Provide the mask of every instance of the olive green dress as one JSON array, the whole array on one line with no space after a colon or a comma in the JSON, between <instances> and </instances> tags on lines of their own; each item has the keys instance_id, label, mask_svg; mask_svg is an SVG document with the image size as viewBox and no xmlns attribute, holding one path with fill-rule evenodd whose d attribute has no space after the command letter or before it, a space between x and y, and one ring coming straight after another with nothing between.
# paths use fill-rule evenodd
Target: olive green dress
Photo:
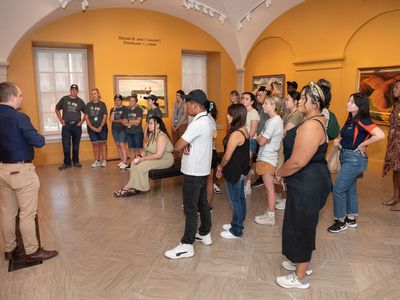
<instances>
[{"instance_id":1,"label":"olive green dress","mask_svg":"<svg viewBox=\"0 0 400 300\"><path fill-rule=\"evenodd\" d=\"M148 174L149 170L156 169L163 169L171 167L174 163L173 152L173 147L169 139L165 151L163 155L160 159L152 160L146 160L138 164L131 163L130 179L128 183L124 188L133 188L140 191L146 191L150 190L149 179ZM157 135L153 142L149 143L145 149L147 151L147 155L156 154L156 147L158 138L163 135L166 136L166 134L160 131Z\"/></svg>"}]
</instances>

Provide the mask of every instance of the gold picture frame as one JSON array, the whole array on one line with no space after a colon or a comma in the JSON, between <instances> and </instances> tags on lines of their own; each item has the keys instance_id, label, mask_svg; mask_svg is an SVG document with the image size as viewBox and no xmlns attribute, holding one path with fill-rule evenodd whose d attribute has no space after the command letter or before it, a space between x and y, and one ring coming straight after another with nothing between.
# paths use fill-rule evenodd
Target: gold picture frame
<instances>
[{"instance_id":1,"label":"gold picture frame","mask_svg":"<svg viewBox=\"0 0 400 300\"><path fill-rule=\"evenodd\" d=\"M168 116L167 82L167 75L114 75L114 88L115 94L121 94L125 99L132 94L136 94L138 98L138 104L143 110L144 115L146 115L148 110L147 103L144 97L150 94L155 94L158 98L157 102L164 116Z\"/></svg>"}]
</instances>

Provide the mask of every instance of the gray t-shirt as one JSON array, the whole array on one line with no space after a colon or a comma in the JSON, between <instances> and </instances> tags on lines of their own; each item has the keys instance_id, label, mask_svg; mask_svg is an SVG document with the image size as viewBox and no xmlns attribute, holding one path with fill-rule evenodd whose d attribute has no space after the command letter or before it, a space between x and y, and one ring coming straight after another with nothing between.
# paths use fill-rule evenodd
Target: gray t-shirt
<instances>
[{"instance_id":1,"label":"gray t-shirt","mask_svg":"<svg viewBox=\"0 0 400 300\"><path fill-rule=\"evenodd\" d=\"M146 122L148 122L151 117L154 116L158 116L161 120L162 118L162 113L159 107L156 107L156 108L148 110L146 117Z\"/></svg>"},{"instance_id":2,"label":"gray t-shirt","mask_svg":"<svg viewBox=\"0 0 400 300\"><path fill-rule=\"evenodd\" d=\"M85 113L93 127L97 128L101 126L103 116L108 114L107 113L107 109L105 103L102 101L100 101L96 103L91 102L87 103L85 111Z\"/></svg>"},{"instance_id":3,"label":"gray t-shirt","mask_svg":"<svg viewBox=\"0 0 400 300\"><path fill-rule=\"evenodd\" d=\"M135 108L129 107L127 107L127 108L123 115L123 119L131 120L135 120L135 119L140 117L141 119L143 116L143 110L139 107L136 106ZM130 125L129 127L126 127L126 133L133 134L143 132L142 124L142 120L141 120L138 126L134 125Z\"/></svg>"},{"instance_id":4,"label":"gray t-shirt","mask_svg":"<svg viewBox=\"0 0 400 300\"><path fill-rule=\"evenodd\" d=\"M122 106L118 108L112 108L110 111L110 116L114 111L114 120L119 120L123 119L123 115L127 109L127 107L126 106ZM119 130L123 130L124 128L123 124L122 123L118 123L112 122L112 129Z\"/></svg>"},{"instance_id":5,"label":"gray t-shirt","mask_svg":"<svg viewBox=\"0 0 400 300\"><path fill-rule=\"evenodd\" d=\"M85 109L86 105L82 99L78 97L74 99L70 98L67 94L67 96L62 97L57 104L56 107L57 110L62 110L62 118L65 122L74 121L78 122L81 121L81 113L85 113Z\"/></svg>"}]
</instances>

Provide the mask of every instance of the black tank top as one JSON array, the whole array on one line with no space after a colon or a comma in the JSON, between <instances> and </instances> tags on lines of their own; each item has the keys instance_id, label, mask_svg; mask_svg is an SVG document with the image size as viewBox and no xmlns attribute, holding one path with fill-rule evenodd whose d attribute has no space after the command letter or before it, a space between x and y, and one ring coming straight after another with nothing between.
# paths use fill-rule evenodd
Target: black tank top
<instances>
[{"instance_id":1,"label":"black tank top","mask_svg":"<svg viewBox=\"0 0 400 300\"><path fill-rule=\"evenodd\" d=\"M223 169L223 174L226 180L236 183L239 180L241 175L246 175L249 171L250 167L250 163L249 152L250 151L249 144L249 140L241 130L237 130L244 136L245 142L241 146L237 146L234 151L229 161Z\"/></svg>"},{"instance_id":2,"label":"black tank top","mask_svg":"<svg viewBox=\"0 0 400 300\"><path fill-rule=\"evenodd\" d=\"M297 126L289 130L286 134L283 140L284 152L284 161L286 161L291 157L294 147L294 145L297 133L297 129L304 123L302 123ZM328 146L328 145L327 141L319 146L316 152L311 159L309 163L320 162L326 162L325 157ZM317 119L312 119L318 122L322 127L326 136L326 129L322 122L321 121Z\"/></svg>"}]
</instances>

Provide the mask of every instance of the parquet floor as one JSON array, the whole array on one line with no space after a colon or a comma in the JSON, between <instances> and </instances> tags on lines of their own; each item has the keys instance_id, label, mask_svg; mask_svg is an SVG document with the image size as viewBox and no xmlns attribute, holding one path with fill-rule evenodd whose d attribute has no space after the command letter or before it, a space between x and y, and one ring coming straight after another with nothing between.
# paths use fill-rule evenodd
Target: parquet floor
<instances>
[{"instance_id":1,"label":"parquet floor","mask_svg":"<svg viewBox=\"0 0 400 300\"><path fill-rule=\"evenodd\" d=\"M332 199L329 199L321 214L317 238L317 248L312 258L313 273L310 278L311 287L304 291L282 289L275 284L275 277L288 273L281 268L281 232L283 212L277 211L277 226L270 227L258 225L253 222L254 216L265 210L265 194L262 188L254 189L252 196L248 198L248 217L245 224L245 236L240 240L222 240L219 236L222 224L230 221L231 212L225 194L215 196L213 213L212 246L195 243L195 257L176 261L167 260L163 255L164 251L176 245L183 234L184 219L181 204L181 178L165 180L163 201L159 182L152 182L152 191L130 198L114 198L112 192L123 186L130 174L118 170L115 162L110 162L106 169L90 169L90 162L85 162L82 169L71 168L60 172L55 165L37 168L41 182L39 213L42 243L46 248L60 250L59 256L40 265L10 273L7 272L8 263L1 258L0 265L0 299L173 299L393 299L400 299L400 212L391 212L380 203L392 196L391 178L368 172L359 183L360 209L359 228L336 234L327 233L326 228L332 223ZM3 242L0 238L0 250L4 251Z\"/></svg>"}]
</instances>

